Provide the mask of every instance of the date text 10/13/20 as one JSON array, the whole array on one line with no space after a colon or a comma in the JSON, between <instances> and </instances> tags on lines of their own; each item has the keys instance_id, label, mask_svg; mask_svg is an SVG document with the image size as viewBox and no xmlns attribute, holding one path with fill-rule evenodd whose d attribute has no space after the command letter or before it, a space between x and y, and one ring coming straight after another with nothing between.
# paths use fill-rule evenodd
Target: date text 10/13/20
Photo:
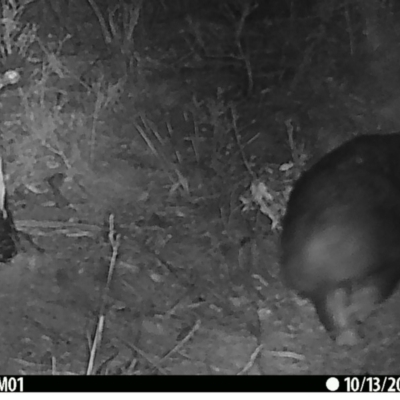
<instances>
[{"instance_id":1,"label":"date text 10/13/20","mask_svg":"<svg viewBox=\"0 0 400 400\"><path fill-rule=\"evenodd\" d=\"M381 377L373 376L366 376L364 377L345 377L344 380L346 391L351 392L400 392L400 377L380 376Z\"/></svg>"}]
</instances>

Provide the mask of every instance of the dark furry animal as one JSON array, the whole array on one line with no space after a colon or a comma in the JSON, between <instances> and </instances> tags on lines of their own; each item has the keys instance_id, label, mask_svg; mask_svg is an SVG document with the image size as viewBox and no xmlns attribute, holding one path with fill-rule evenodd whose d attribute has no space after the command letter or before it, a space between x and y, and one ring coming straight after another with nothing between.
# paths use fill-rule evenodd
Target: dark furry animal
<instances>
[{"instance_id":1,"label":"dark furry animal","mask_svg":"<svg viewBox=\"0 0 400 400\"><path fill-rule=\"evenodd\" d=\"M10 261L17 253L17 245L19 241L13 218L11 213L8 208L7 196L5 196L3 208L0 212L0 262L5 263Z\"/></svg>"},{"instance_id":2,"label":"dark furry animal","mask_svg":"<svg viewBox=\"0 0 400 400\"><path fill-rule=\"evenodd\" d=\"M313 303L320 320L326 329L339 345L355 345L359 338L356 327L357 322L364 320L377 304L388 298L394 291L400 279L400 134L360 136L344 144L325 156L304 173L294 185L283 221L283 229L281 239L281 268L284 279L288 286Z\"/></svg>"}]
</instances>

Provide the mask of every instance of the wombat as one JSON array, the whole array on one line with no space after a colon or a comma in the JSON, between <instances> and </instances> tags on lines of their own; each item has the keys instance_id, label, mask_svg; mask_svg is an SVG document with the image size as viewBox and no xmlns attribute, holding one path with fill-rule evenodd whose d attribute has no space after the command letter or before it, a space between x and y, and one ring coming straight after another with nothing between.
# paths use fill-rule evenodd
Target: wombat
<instances>
[{"instance_id":1,"label":"wombat","mask_svg":"<svg viewBox=\"0 0 400 400\"><path fill-rule=\"evenodd\" d=\"M400 133L378 134L358 136L330 152L303 173L295 184L290 196L282 224L281 247L281 269L284 280L290 288L313 303L322 324L339 345L353 345L359 342L357 323L364 320L375 307L393 293L400 279Z\"/></svg>"}]
</instances>

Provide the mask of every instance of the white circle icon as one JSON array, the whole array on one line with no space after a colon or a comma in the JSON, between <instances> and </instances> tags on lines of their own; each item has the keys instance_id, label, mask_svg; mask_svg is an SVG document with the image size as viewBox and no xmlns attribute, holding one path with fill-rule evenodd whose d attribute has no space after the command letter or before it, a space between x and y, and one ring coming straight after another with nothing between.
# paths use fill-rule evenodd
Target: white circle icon
<instances>
[{"instance_id":1,"label":"white circle icon","mask_svg":"<svg viewBox=\"0 0 400 400\"><path fill-rule=\"evenodd\" d=\"M339 386L339 381L338 379L334 377L329 377L326 382L326 386L329 391L334 391L338 390Z\"/></svg>"}]
</instances>

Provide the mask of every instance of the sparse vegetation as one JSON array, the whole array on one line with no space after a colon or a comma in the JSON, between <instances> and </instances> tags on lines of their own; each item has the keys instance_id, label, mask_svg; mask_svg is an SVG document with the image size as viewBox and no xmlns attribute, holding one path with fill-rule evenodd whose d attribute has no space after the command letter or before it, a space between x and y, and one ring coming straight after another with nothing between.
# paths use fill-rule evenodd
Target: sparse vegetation
<instances>
[{"instance_id":1,"label":"sparse vegetation","mask_svg":"<svg viewBox=\"0 0 400 400\"><path fill-rule=\"evenodd\" d=\"M396 10L372 0L364 2L380 9L372 11L359 1L317 2L234 0L127 1L82 0L1 0L0 39L0 112L1 154L4 160L10 204L18 229L28 232L46 251L44 256L30 249L0 268L0 291L3 301L1 317L5 322L0 342L8 350L0 363L0 374L130 374L361 373L397 373L397 361L391 352L396 344L378 339L378 324L368 334L367 354L387 354L382 357L339 355L306 308L301 319L293 310L293 302L279 281L276 241L291 184L309 162L357 133L397 129L397 74ZM385 27L374 15L393 21ZM386 327L397 338L397 326Z\"/></svg>"}]
</instances>

